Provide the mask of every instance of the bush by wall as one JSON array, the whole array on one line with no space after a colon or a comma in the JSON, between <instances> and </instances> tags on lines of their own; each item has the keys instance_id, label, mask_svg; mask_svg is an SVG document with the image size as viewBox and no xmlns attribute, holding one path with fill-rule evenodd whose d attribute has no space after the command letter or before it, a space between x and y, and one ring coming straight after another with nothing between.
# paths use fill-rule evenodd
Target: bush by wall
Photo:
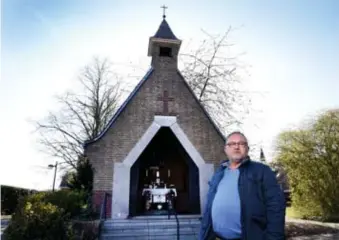
<instances>
[{"instance_id":1,"label":"bush by wall","mask_svg":"<svg viewBox=\"0 0 339 240\"><path fill-rule=\"evenodd\" d=\"M74 233L72 229L71 219L75 216L79 215L86 207L84 193L80 191L61 190L54 192L40 192L35 194L22 197L21 198L15 212L12 216L12 220L4 233L5 239L10 240L32 239L47 240L53 240L74 239Z\"/></svg>"}]
</instances>

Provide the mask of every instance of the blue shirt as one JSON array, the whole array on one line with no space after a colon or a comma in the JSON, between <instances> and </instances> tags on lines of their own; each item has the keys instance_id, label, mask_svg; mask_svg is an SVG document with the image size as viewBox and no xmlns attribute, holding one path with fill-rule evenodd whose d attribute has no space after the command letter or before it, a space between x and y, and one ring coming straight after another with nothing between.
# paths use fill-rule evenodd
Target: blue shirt
<instances>
[{"instance_id":1,"label":"blue shirt","mask_svg":"<svg viewBox=\"0 0 339 240\"><path fill-rule=\"evenodd\" d=\"M241 238L241 210L239 193L238 189L239 169L230 169L226 167L224 171L224 175L219 184L217 190L212 206L212 212L211 212L213 228L215 233L220 236L224 238Z\"/></svg>"}]
</instances>

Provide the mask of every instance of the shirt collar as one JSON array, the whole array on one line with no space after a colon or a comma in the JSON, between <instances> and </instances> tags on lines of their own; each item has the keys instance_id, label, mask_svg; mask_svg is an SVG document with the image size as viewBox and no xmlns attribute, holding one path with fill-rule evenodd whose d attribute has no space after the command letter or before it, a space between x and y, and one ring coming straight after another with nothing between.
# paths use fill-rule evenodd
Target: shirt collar
<instances>
[{"instance_id":1,"label":"shirt collar","mask_svg":"<svg viewBox=\"0 0 339 240\"><path fill-rule=\"evenodd\" d=\"M230 161L228 160L226 160L222 162L221 165L223 167L227 167L227 169L230 165ZM250 161L250 157L245 157L241 162L239 166L239 167L243 165L249 161Z\"/></svg>"}]
</instances>

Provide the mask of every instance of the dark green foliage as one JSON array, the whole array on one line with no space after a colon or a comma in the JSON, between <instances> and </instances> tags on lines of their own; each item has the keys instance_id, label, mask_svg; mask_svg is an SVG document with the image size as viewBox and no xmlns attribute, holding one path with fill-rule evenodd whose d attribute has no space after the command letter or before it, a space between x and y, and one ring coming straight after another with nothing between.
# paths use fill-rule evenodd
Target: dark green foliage
<instances>
[{"instance_id":1,"label":"dark green foliage","mask_svg":"<svg viewBox=\"0 0 339 240\"><path fill-rule=\"evenodd\" d=\"M46 193L44 201L49 202L57 207L62 209L72 217L79 215L87 207L86 204L86 193L82 191L73 191L69 190L65 189L67 190L62 190L54 192L50 192Z\"/></svg>"},{"instance_id":2,"label":"dark green foliage","mask_svg":"<svg viewBox=\"0 0 339 240\"><path fill-rule=\"evenodd\" d=\"M22 197L26 196L35 192L37 192L35 190L20 188L9 186L1 185L1 214L4 215L9 215L13 214L17 206L19 198Z\"/></svg>"},{"instance_id":3,"label":"dark green foliage","mask_svg":"<svg viewBox=\"0 0 339 240\"><path fill-rule=\"evenodd\" d=\"M95 218L97 214L93 212L92 203L91 204L92 197L91 197L93 185L93 176L94 172L91 164L88 158L84 156L80 156L78 160L76 167L76 171L71 171L66 173L63 177L62 181L62 185L72 190L79 191L83 192L84 201L86 202L87 207L82 213L80 217L83 218Z\"/></svg>"},{"instance_id":4,"label":"dark green foliage","mask_svg":"<svg viewBox=\"0 0 339 240\"><path fill-rule=\"evenodd\" d=\"M92 191L93 183L93 169L88 158L83 156L80 156L77 163L75 171L69 172L64 176L66 181L66 185L70 188L76 190L80 190L89 193Z\"/></svg>"}]
</instances>

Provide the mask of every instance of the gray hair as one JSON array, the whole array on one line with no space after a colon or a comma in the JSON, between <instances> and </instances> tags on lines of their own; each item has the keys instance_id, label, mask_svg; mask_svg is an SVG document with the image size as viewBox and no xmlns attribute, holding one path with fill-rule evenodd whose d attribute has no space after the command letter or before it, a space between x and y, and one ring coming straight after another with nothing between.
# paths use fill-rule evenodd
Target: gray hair
<instances>
[{"instance_id":1,"label":"gray hair","mask_svg":"<svg viewBox=\"0 0 339 240\"><path fill-rule=\"evenodd\" d=\"M247 143L248 143L248 139L247 138L242 132L238 131L233 131L235 132L231 132L231 133L227 135L225 142L226 144L228 140L231 136L236 135L240 135L244 138Z\"/></svg>"}]
</instances>

